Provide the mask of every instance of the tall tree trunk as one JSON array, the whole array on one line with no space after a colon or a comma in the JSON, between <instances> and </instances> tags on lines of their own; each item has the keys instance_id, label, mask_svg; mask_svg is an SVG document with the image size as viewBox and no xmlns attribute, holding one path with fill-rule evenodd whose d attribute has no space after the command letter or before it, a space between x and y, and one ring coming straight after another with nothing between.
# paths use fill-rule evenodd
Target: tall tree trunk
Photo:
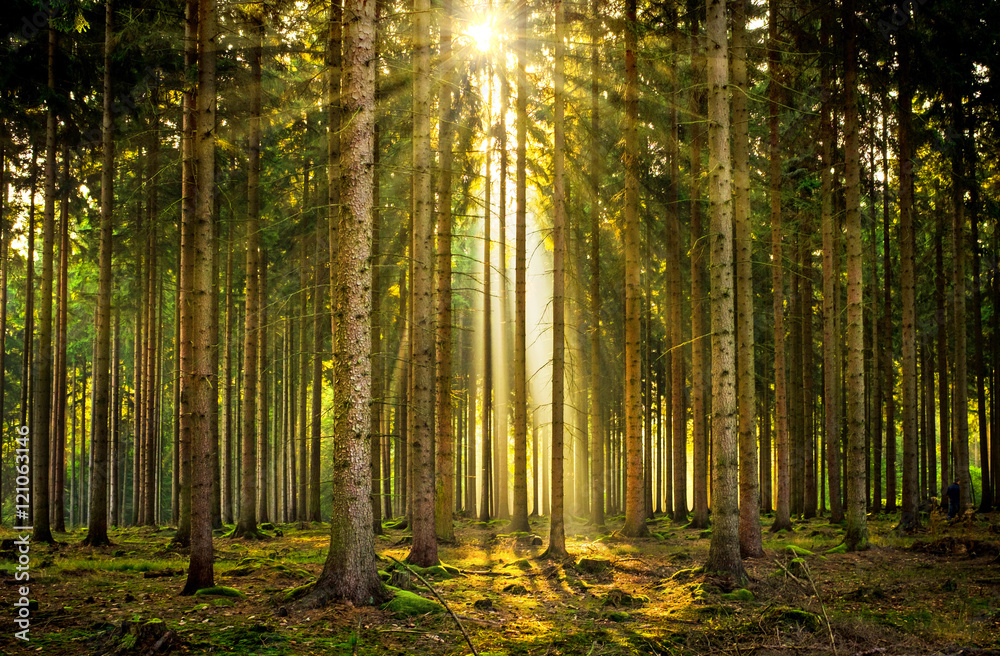
<instances>
[{"instance_id":1,"label":"tall tree trunk","mask_svg":"<svg viewBox=\"0 0 1000 656\"><path fill-rule=\"evenodd\" d=\"M913 90L910 81L909 38L902 34L899 55L899 115L898 138L899 144L900 224L899 231L901 271L902 331L902 384L903 454L901 527L909 532L919 524L917 512L919 493L917 414L918 397L916 311L915 239L912 162L913 151L911 139Z\"/></svg>"},{"instance_id":2,"label":"tall tree trunk","mask_svg":"<svg viewBox=\"0 0 1000 656\"><path fill-rule=\"evenodd\" d=\"M591 499L590 503L591 521L597 530L603 530L605 518L604 428L601 421L600 385L601 381L601 349L600 222L600 185L599 118L600 22L600 0L591 0L591 16L590 123L591 131L589 171L590 183L590 248L591 273L590 289L591 357L590 366L590 413Z\"/></svg>"},{"instance_id":3,"label":"tall tree trunk","mask_svg":"<svg viewBox=\"0 0 1000 656\"><path fill-rule=\"evenodd\" d=\"M705 234L701 209L701 152L703 147L704 133L700 126L702 95L697 86L693 86L690 95L690 117L692 130L689 166L690 178L691 276L691 324L692 356L691 360L692 378L691 382L694 504L691 527L708 528L708 437L707 433L708 383L708 356L710 325L706 310L707 284ZM705 72L704 55L699 40L698 11L689 11L691 57L693 78L700 84Z\"/></svg>"},{"instance_id":4,"label":"tall tree trunk","mask_svg":"<svg viewBox=\"0 0 1000 656\"><path fill-rule=\"evenodd\" d=\"M971 244L972 249L973 287L972 293L974 348L974 374L976 382L979 454L981 471L981 494L978 512L987 513L993 509L995 493L992 486L992 469L989 450L989 425L985 386L987 377L983 341L982 298L980 265L979 228L979 211L978 152L973 142L974 136L970 135L965 147L965 153L969 160Z\"/></svg>"},{"instance_id":5,"label":"tall tree trunk","mask_svg":"<svg viewBox=\"0 0 1000 656\"><path fill-rule=\"evenodd\" d=\"M935 209L936 219L935 246L935 294L936 308L935 323L937 327L937 364L939 391L938 395L941 474L940 500L943 508L947 507L947 487L952 482L950 449L951 445L951 434L948 351L945 289L946 285L944 266L943 246L945 227L944 212L937 202ZM941 198L939 190L936 184L934 190L935 199Z\"/></svg>"},{"instance_id":6,"label":"tall tree trunk","mask_svg":"<svg viewBox=\"0 0 1000 656\"><path fill-rule=\"evenodd\" d=\"M413 564L426 567L438 563L437 544L434 521L434 469L433 448L434 434L434 317L432 313L433 293L433 253L434 227L432 217L430 119L430 0L414 0L413 29L414 70L413 87L413 186L414 190L413 239L414 248L412 260L414 264L413 295L413 393L411 405L413 431L411 436L413 508L412 516L413 542L408 559Z\"/></svg>"},{"instance_id":7,"label":"tall tree trunk","mask_svg":"<svg viewBox=\"0 0 1000 656\"><path fill-rule=\"evenodd\" d=\"M344 187L338 234L341 241L336 254L337 284L334 296L335 433L333 467L333 506L330 549L319 579L304 604L321 605L332 599L345 599L356 605L379 604L387 596L377 572L372 526L369 416L371 396L370 329L371 296L373 135L375 118L374 73L375 10L372 2L348 0L344 13L345 61L343 88L344 110L353 119L344 126Z\"/></svg>"},{"instance_id":8,"label":"tall tree trunk","mask_svg":"<svg viewBox=\"0 0 1000 656\"><path fill-rule=\"evenodd\" d=\"M258 333L262 328L259 321L259 289L260 195L259 190L261 119L261 62L264 25L256 19L250 26L252 41L250 54L251 80L249 100L247 202L244 329L243 336L241 426L240 510L233 536L255 538L258 532L256 511L257 507L256 471L257 467L257 399Z\"/></svg>"},{"instance_id":9,"label":"tall tree trunk","mask_svg":"<svg viewBox=\"0 0 1000 656\"><path fill-rule=\"evenodd\" d=\"M211 315L215 301L211 293L213 272L212 236L214 219L216 104L216 40L218 33L216 0L199 0L197 134L195 146L197 159L196 200L193 235L192 313L193 317L193 359L191 371L183 378L191 387L188 394L189 408L182 408L191 412L191 555L187 578L182 594L192 594L199 589L214 586L214 556L212 530L212 481L214 469L212 464L211 433L212 397L215 393L212 383L213 371L211 354Z\"/></svg>"},{"instance_id":10,"label":"tall tree trunk","mask_svg":"<svg viewBox=\"0 0 1000 656\"><path fill-rule=\"evenodd\" d=\"M268 395L268 346L267 275L268 257L266 248L261 247L259 258L258 310L259 316L258 335L257 396L257 438L256 471L257 503L257 522L269 522L267 474L269 461L268 436L269 400ZM303 495L302 506L304 512L307 507L305 495ZM305 461L303 457L303 481L305 481ZM302 439L305 444L305 432ZM303 415L306 410L303 404ZM304 377L310 373L306 372Z\"/></svg>"},{"instance_id":11,"label":"tall tree trunk","mask_svg":"<svg viewBox=\"0 0 1000 656\"><path fill-rule=\"evenodd\" d=\"M883 385L882 395L885 405L885 450L884 454L886 491L885 511L891 513L897 511L897 475L896 462L897 444L895 430L895 371L893 341L892 304L892 275L893 267L891 253L891 222L888 186L888 134L885 128L883 116L883 170L887 173L883 183L883 300L883 308L881 320L881 363L879 384Z\"/></svg>"},{"instance_id":12,"label":"tall tree trunk","mask_svg":"<svg viewBox=\"0 0 1000 656\"><path fill-rule=\"evenodd\" d=\"M222 450L221 486L222 522L227 525L232 523L234 518L233 505L233 441L234 440L232 402L232 349L234 321L233 312L233 252L234 222L231 214L225 242L226 255L224 329L222 359L222 439L223 443Z\"/></svg>"},{"instance_id":13,"label":"tall tree trunk","mask_svg":"<svg viewBox=\"0 0 1000 656\"><path fill-rule=\"evenodd\" d=\"M480 485L481 493L479 512L479 521L486 522L492 518L492 463L493 407L494 401L493 378L492 247L491 237L492 217L492 134L489 130L486 135L485 158L486 163L484 205L483 286L483 315L484 319L483 342L483 385L481 425L482 435L482 480ZM492 74L488 82L487 123L492 124ZM519 367L515 360L515 381Z\"/></svg>"},{"instance_id":14,"label":"tall tree trunk","mask_svg":"<svg viewBox=\"0 0 1000 656\"><path fill-rule=\"evenodd\" d=\"M638 156L637 131L638 109L637 34L636 0L627 0L626 5L625 48L625 202L624 221L625 281L625 355L625 433L627 458L625 523L622 532L629 537L640 537L648 534L643 500L643 474L641 384L640 327L639 307L641 302L639 250L638 199ZM553 412L559 411L559 407L554 405Z\"/></svg>"},{"instance_id":15,"label":"tall tree trunk","mask_svg":"<svg viewBox=\"0 0 1000 656\"><path fill-rule=\"evenodd\" d=\"M951 241L953 249L952 270L953 314L951 327L954 337L954 389L952 422L954 478L960 482L961 492L960 511L964 513L972 504L972 487L969 469L969 452L967 346L966 311L965 218L966 169L963 153L965 136L964 111L959 93L953 88L948 92L953 124L957 142L953 145L951 155L952 173L952 212Z\"/></svg>"},{"instance_id":16,"label":"tall tree trunk","mask_svg":"<svg viewBox=\"0 0 1000 656\"><path fill-rule=\"evenodd\" d=\"M843 9L845 29L845 137L847 272L847 407L847 486L846 528L845 543L849 551L865 550L868 546L868 534L865 503L864 452L864 407L862 271L862 245L860 199L859 125L857 101L857 34L855 0L846 0Z\"/></svg>"},{"instance_id":17,"label":"tall tree trunk","mask_svg":"<svg viewBox=\"0 0 1000 656\"><path fill-rule=\"evenodd\" d=\"M385 399L385 362L382 339L382 301L383 295L381 279L382 257L381 246L380 177L381 171L380 160L381 144L379 123L376 115L373 130L373 158L374 166L372 190L372 299L373 306L371 317L372 387L374 409L371 415L371 435L373 530L376 535L383 534L382 522L383 516L383 498L386 503L385 516L391 516L391 509L388 503L391 491L389 471L389 446L383 421L387 414ZM379 53L376 40L374 89L376 108L379 101ZM376 2L376 22L381 20L382 2ZM332 203L329 221L334 222ZM334 184L340 185L339 176ZM336 83L339 86L339 76Z\"/></svg>"},{"instance_id":18,"label":"tall tree trunk","mask_svg":"<svg viewBox=\"0 0 1000 656\"><path fill-rule=\"evenodd\" d=\"M725 0L707 0L706 33L708 100L709 189L711 232L709 248L711 253L712 373L713 419L712 437L714 466L712 472L713 531L705 570L730 573L737 582L746 578L740 555L739 523L738 456L736 373L737 362L735 332L733 232L733 204L730 177L730 124L728 94L728 60Z\"/></svg>"},{"instance_id":19,"label":"tall tree trunk","mask_svg":"<svg viewBox=\"0 0 1000 656\"><path fill-rule=\"evenodd\" d=\"M814 518L817 513L817 496L815 450L816 441L815 422L814 365L813 328L814 312L814 303L813 282L815 274L813 263L813 254L815 247L813 216L806 214L803 218L802 233L799 238L804 242L801 247L802 270L801 275L801 310L802 324L801 329L802 395L803 465L803 514L805 518Z\"/></svg>"},{"instance_id":20,"label":"tall tree trunk","mask_svg":"<svg viewBox=\"0 0 1000 656\"><path fill-rule=\"evenodd\" d=\"M752 266L752 241L750 225L749 116L747 101L746 34L747 0L732 0L732 82L736 89L732 97L733 164L734 186L733 212L735 239L737 365L739 453L739 532L740 554L744 557L763 557L760 523L758 465L755 418L755 377Z\"/></svg>"},{"instance_id":21,"label":"tall tree trunk","mask_svg":"<svg viewBox=\"0 0 1000 656\"><path fill-rule=\"evenodd\" d=\"M781 170L782 166L779 142L779 106L781 102L781 86L783 78L780 72L778 34L778 0L769 0L768 39L768 70L772 71L769 86L769 188L772 252L773 313L774 317L774 374L777 476L778 489L777 493L776 516L770 530L775 531L791 528L790 513L790 448L786 372L786 332L785 325L781 198Z\"/></svg>"},{"instance_id":22,"label":"tall tree trunk","mask_svg":"<svg viewBox=\"0 0 1000 656\"><path fill-rule=\"evenodd\" d=\"M564 131L565 94L564 51L564 29L565 15L562 0L555 0L554 136L553 153L554 167L553 188L554 192L553 249L553 335L552 380L551 495L552 493L549 543L546 553L551 556L566 555L564 517L564 430L565 394L564 383L565 361L565 285L566 223L564 161L565 138ZM523 313L524 291L519 279L517 293L519 310ZM525 31L519 43L523 49L527 35ZM526 19L527 6L522 12L522 28ZM523 403L518 399L515 406L523 411ZM638 306L634 306L638 323ZM634 0L631 14L634 22ZM637 239L631 243L637 248ZM641 451L639 465L641 472Z\"/></svg>"},{"instance_id":23,"label":"tall tree trunk","mask_svg":"<svg viewBox=\"0 0 1000 656\"><path fill-rule=\"evenodd\" d=\"M56 135L57 123L53 98L49 99L46 123L45 198L42 235L43 245L41 285L40 290L38 352L33 364L32 388L34 396L31 440L33 469L32 486L33 520L33 539L38 542L55 543L50 526L49 469L50 449L50 418L52 390L52 307L54 232L54 209L56 189ZM48 89L50 94L55 94L55 64L58 38L55 29L50 25L48 31Z\"/></svg>"},{"instance_id":24,"label":"tall tree trunk","mask_svg":"<svg viewBox=\"0 0 1000 656\"><path fill-rule=\"evenodd\" d=\"M115 149L113 134L111 53L114 47L113 24L114 11L113 0L107 0L105 26L103 99L101 200L100 207L99 284L95 323L94 372L94 402L92 406L94 465L91 478L89 526L84 545L101 546L111 544L107 533L108 519L108 440L110 393L110 330L112 285L111 272L113 242L112 221L114 200L113 185L114 181Z\"/></svg>"},{"instance_id":25,"label":"tall tree trunk","mask_svg":"<svg viewBox=\"0 0 1000 656\"><path fill-rule=\"evenodd\" d=\"M684 347L682 315L683 304L681 258L681 231L678 207L680 157L678 109L678 83L675 71L670 76L671 87L669 115L670 133L668 144L671 173L667 191L668 223L667 234L668 267L669 322L672 348L671 361L671 405L673 458L673 493L674 505L672 511L673 521L679 523L687 521L687 411L685 402ZM672 41L672 49L676 54L679 50L676 35ZM672 16L671 23L676 24L676 18Z\"/></svg>"},{"instance_id":26,"label":"tall tree trunk","mask_svg":"<svg viewBox=\"0 0 1000 656\"><path fill-rule=\"evenodd\" d=\"M452 89L454 82L451 39L453 0L444 0L440 26L440 42L439 53L442 63L442 80L439 90L439 154L436 262L437 282L436 378L435 441L436 448L435 505L435 530L438 540L449 542L454 540L453 508L454 504L454 444L452 396L453 379L452 364L452 202L453 128L454 120Z\"/></svg>"},{"instance_id":27,"label":"tall tree trunk","mask_svg":"<svg viewBox=\"0 0 1000 656\"><path fill-rule=\"evenodd\" d=\"M53 529L58 532L65 532L65 467L66 419L66 367L68 324L68 271L70 246L69 237L69 165L68 146L63 146L63 187L61 195L59 233L60 244L59 251L60 264L57 296L59 300L56 321L57 329L55 363L55 392L53 402L53 423L55 450L53 454L54 468L52 486L53 496L51 510Z\"/></svg>"},{"instance_id":28,"label":"tall tree trunk","mask_svg":"<svg viewBox=\"0 0 1000 656\"><path fill-rule=\"evenodd\" d=\"M822 144L821 193L821 224L823 248L823 352L824 455L827 469L832 523L843 521L843 512L840 500L840 474L838 441L840 433L840 414L838 373L841 356L839 348L838 328L839 270L836 266L839 230L834 215L833 175L835 142L830 86L832 82L831 68L834 63L830 44L833 18L831 10L823 13L821 20L821 45L822 49L821 86L825 91L821 97L820 136Z\"/></svg>"},{"instance_id":29,"label":"tall tree trunk","mask_svg":"<svg viewBox=\"0 0 1000 656\"><path fill-rule=\"evenodd\" d=\"M6 361L7 303L8 295L7 290L9 251L9 245L13 224L8 229L8 222L6 218L9 181L6 171L6 135L5 130L0 132L0 408L4 409L5 415ZM2 477L0 477L0 525L2 525L3 493ZM63 378L65 375L65 360L63 356L62 363ZM63 418L63 442L65 438L65 422ZM65 390L65 381L60 389ZM65 404L65 392L62 396Z\"/></svg>"},{"instance_id":30,"label":"tall tree trunk","mask_svg":"<svg viewBox=\"0 0 1000 656\"><path fill-rule=\"evenodd\" d=\"M318 523L322 521L320 505L321 463L322 375L324 337L322 327L326 322L323 285L320 274L324 270L329 251L328 246L324 257L323 252L324 240L322 235L323 221L317 216L316 250L314 268L314 290L313 343L310 454L310 478L309 521ZM377 414L379 406L375 405L371 414ZM373 434L373 439L377 439L377 434Z\"/></svg>"}]
</instances>

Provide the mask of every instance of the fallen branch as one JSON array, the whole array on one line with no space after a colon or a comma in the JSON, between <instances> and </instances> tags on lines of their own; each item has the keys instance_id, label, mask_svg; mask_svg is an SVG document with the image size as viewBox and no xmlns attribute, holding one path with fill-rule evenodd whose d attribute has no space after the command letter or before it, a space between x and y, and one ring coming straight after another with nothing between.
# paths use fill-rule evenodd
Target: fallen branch
<instances>
[{"instance_id":1,"label":"fallen branch","mask_svg":"<svg viewBox=\"0 0 1000 656\"><path fill-rule=\"evenodd\" d=\"M458 617L439 594L423 576L398 559L388 554L384 554L398 564L402 566L427 586L428 588L454 619L470 647L474 656L479 656L477 651L464 627Z\"/></svg>"},{"instance_id":2,"label":"fallen branch","mask_svg":"<svg viewBox=\"0 0 1000 656\"><path fill-rule=\"evenodd\" d=\"M810 571L806 562L803 560L803 566L813 590L820 604L822 613L828 629L828 631L835 656L837 654L837 650L831 625L823 602L819 594Z\"/></svg>"}]
</instances>

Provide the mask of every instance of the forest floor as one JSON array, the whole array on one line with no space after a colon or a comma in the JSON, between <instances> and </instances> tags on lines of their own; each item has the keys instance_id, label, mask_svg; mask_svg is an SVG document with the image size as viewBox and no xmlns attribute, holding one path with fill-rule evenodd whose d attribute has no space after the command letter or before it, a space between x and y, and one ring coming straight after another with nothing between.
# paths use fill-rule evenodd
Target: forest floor
<instances>
[{"instance_id":1,"label":"forest floor","mask_svg":"<svg viewBox=\"0 0 1000 656\"><path fill-rule=\"evenodd\" d=\"M899 516L870 517L872 549L861 553L837 553L844 530L822 518L796 522L792 532L764 533L766 557L745 561L750 579L746 589L734 589L733 582L699 573L709 548L709 532L674 525L666 517L649 523L653 538L631 540L611 532L600 535L581 521L568 522L567 546L574 560L558 561L541 558L548 533L547 520L532 520L533 536L504 534L503 522L458 521L456 543L441 546L440 556L458 575L431 568L424 575L460 619L480 655L719 654L742 656L768 654L933 654L1000 655L1000 515L976 515L951 523L935 510L913 536L900 536L894 527ZM81 546L84 530L57 535L57 546L31 545L31 597L39 603L31 613L30 643L14 640L12 603L17 589L9 543L0 563L3 596L0 653L41 653L47 656L117 654L374 655L385 654L459 655L472 653L453 618L445 611L405 616L391 611L338 604L303 612L286 601L287 591L311 582L321 570L330 541L327 526L288 524L274 527L262 542L216 538L216 583L236 589L244 596L178 596L185 578L187 556L170 548L171 529L134 528L111 531L112 547L97 549ZM384 571L408 554L407 532L390 528L376 542ZM411 577L411 590L430 598L417 579ZM622 525L620 516L607 522L610 531ZM406 587L406 575L386 573Z\"/></svg>"}]
</instances>

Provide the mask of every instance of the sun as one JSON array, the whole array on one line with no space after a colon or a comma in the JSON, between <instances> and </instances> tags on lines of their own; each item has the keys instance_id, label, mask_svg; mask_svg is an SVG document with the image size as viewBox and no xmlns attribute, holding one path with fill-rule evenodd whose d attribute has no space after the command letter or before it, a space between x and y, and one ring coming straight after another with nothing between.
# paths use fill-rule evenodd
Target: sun
<instances>
[{"instance_id":1,"label":"sun","mask_svg":"<svg viewBox=\"0 0 1000 656\"><path fill-rule=\"evenodd\" d=\"M471 23L468 29L468 34L475 48L481 52L488 52L492 47L495 37L492 20L487 18Z\"/></svg>"}]
</instances>

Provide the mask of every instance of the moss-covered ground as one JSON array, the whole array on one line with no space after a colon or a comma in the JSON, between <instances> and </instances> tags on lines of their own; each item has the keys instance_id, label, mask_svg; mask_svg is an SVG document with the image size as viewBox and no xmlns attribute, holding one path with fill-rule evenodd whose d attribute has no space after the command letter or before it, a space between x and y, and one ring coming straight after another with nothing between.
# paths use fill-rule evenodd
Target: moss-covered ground
<instances>
[{"instance_id":1,"label":"moss-covered ground","mask_svg":"<svg viewBox=\"0 0 1000 656\"><path fill-rule=\"evenodd\" d=\"M750 578L746 586L698 570L707 555L710 533L673 524L666 517L649 523L653 537L634 541L613 533L623 518L610 519L608 532L599 534L580 520L568 523L567 546L574 560L556 561L539 558L546 547L530 535L505 534L502 521L488 524L458 520L457 541L439 550L446 567L420 570L464 624L479 654L538 656L618 654L838 654L1000 654L1000 515L973 516L951 524L935 511L915 534L901 537L894 529L897 516L871 517L872 549L861 553L842 553L842 528L821 518L796 522L792 532L765 533L766 557L745 561ZM452 617L435 604L421 605L410 596L390 608L356 608L339 603L320 610L301 611L284 601L290 590L307 584L320 573L329 540L326 526L277 525L282 536L250 541L216 537L216 583L226 589L207 595L180 597L188 555L170 548L171 531L140 528L111 530L112 547L97 549L80 546L84 531L57 534L57 546L32 545L31 595L39 604L32 614L31 643L14 641L11 602L4 603L0 653L40 653L46 656L149 653L269 655L303 654L362 655L387 654L456 655L472 653ZM402 571L386 555L404 559L408 551L406 532L391 527L376 542L384 578L397 588L434 600L417 578ZM12 599L14 562L1 560L4 599ZM532 520L533 532L547 541L547 520Z\"/></svg>"}]
</instances>

